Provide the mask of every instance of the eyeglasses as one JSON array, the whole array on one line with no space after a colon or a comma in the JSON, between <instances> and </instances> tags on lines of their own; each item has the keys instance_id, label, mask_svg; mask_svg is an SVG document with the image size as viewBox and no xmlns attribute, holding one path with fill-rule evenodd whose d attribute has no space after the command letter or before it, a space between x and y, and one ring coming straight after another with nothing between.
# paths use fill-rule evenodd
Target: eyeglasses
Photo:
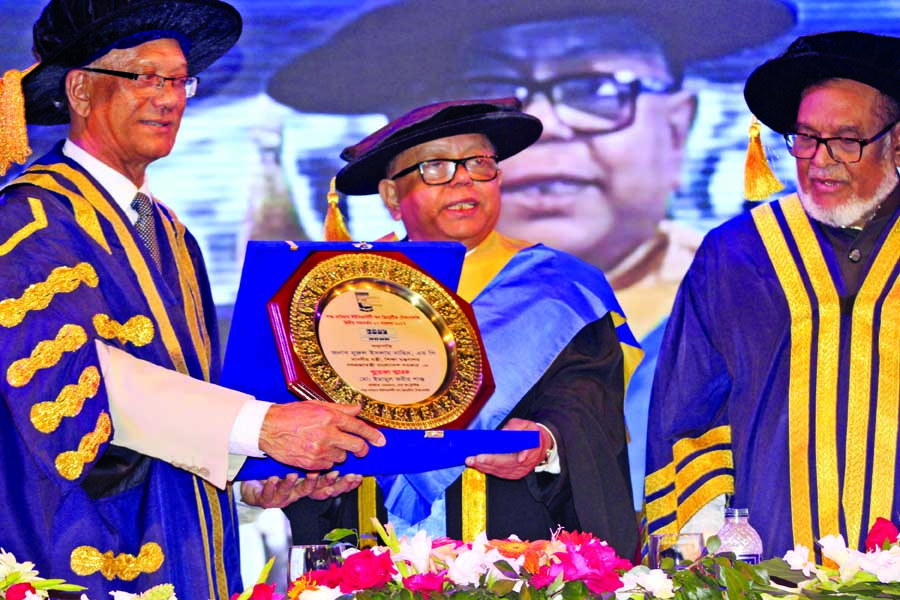
<instances>
[{"instance_id":1,"label":"eyeglasses","mask_svg":"<svg viewBox=\"0 0 900 600\"><path fill-rule=\"evenodd\" d=\"M441 185L452 181L456 174L459 164L463 166L473 181L491 181L497 177L499 170L496 156L484 155L480 155L457 159L439 158L420 162L402 170L390 177L392 181L418 170L423 182L428 185Z\"/></svg>"},{"instance_id":2,"label":"eyeglasses","mask_svg":"<svg viewBox=\"0 0 900 600\"><path fill-rule=\"evenodd\" d=\"M671 93L680 89L678 84L651 78L637 77L630 71L567 75L540 81L523 79L479 77L468 79L455 85L455 96L484 98L516 96L525 106L538 92L553 103L558 119L570 128L587 133L609 133L630 127L634 120L637 97L642 93L657 94Z\"/></svg>"},{"instance_id":3,"label":"eyeglasses","mask_svg":"<svg viewBox=\"0 0 900 600\"><path fill-rule=\"evenodd\" d=\"M812 159L817 152L819 144L824 144L831 158L837 162L844 163L855 163L861 160L863 148L886 135L900 120L895 120L872 137L865 139L838 137L825 138L809 134L790 132L784 134L787 148L790 154L796 158L805 159Z\"/></svg>"},{"instance_id":4,"label":"eyeglasses","mask_svg":"<svg viewBox=\"0 0 900 600\"><path fill-rule=\"evenodd\" d=\"M172 82L174 89L178 92L184 92L186 99L195 96L200 78L193 76L167 77L151 73L134 73L122 71L97 68L81 67L80 70L114 76L134 80L138 88L150 90L150 89L161 90L164 86L166 82Z\"/></svg>"}]
</instances>

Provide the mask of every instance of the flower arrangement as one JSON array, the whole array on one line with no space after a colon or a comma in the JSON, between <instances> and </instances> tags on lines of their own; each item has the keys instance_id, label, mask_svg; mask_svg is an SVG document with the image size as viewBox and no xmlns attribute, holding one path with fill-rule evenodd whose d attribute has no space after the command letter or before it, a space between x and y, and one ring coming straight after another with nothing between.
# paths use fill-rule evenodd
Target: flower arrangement
<instances>
[{"instance_id":1,"label":"flower arrangement","mask_svg":"<svg viewBox=\"0 0 900 600\"><path fill-rule=\"evenodd\" d=\"M512 537L505 540L488 540L483 534L470 544L444 538L432 539L423 531L410 538L398 537L390 525L375 524L384 546L361 550L352 547L343 552L341 561L324 570L312 571L292 582L287 592L287 600L332 600L343 597L361 600L489 600L504 598L519 600L574 600L585 599L624 600L770 600L774 598L824 600L863 598L900 600L900 532L894 523L880 517L868 533L865 553L847 547L841 536L829 535L818 541L823 557L835 566L814 565L809 549L798 545L783 557L752 565L735 560L731 554L717 554L719 542L714 536L707 541L707 554L692 562L676 565L666 558L659 570L622 560L609 545L587 533L558 531L548 540L528 542ZM85 588L56 579L42 579L30 562L19 563L14 556L0 548L0 600L44 600L50 591L79 592ZM274 559L268 561L255 585L232 596L231 600L285 600L272 584L265 584ZM139 595L113 591L113 600L178 600L171 585L159 585ZM329 538L334 542L355 532L337 529Z\"/></svg>"},{"instance_id":2,"label":"flower arrangement","mask_svg":"<svg viewBox=\"0 0 900 600\"><path fill-rule=\"evenodd\" d=\"M557 531L550 539L527 543L514 537L504 540L487 540L483 534L470 544L444 538L430 539L425 532L418 532L413 538L398 538L390 525L375 524L384 546L361 550L352 547L344 552L340 563L323 570L309 572L289 585L288 600L334 600L341 597L369 600L491 600L502 598L522 600L559 600L592 599L641 600L768 600L772 598L800 599L881 598L900 599L900 545L897 527L885 519L879 519L867 537L867 553L848 549L841 536L828 536L819 541L824 557L838 566L829 568L812 564L809 550L799 545L784 556L754 566L735 559L730 553L718 554L719 542L715 536L707 540L707 554L694 561L676 566L671 559L664 560L660 570L622 560L609 545L587 533ZM332 542L343 538L353 531L337 529L329 538Z\"/></svg>"},{"instance_id":3,"label":"flower arrangement","mask_svg":"<svg viewBox=\"0 0 900 600\"><path fill-rule=\"evenodd\" d=\"M411 538L397 536L390 525L374 524L385 546L362 550L352 548L344 552L341 563L332 565L328 569L310 572L293 582L288 591L289 600L331 600L351 593L357 600L418 599L436 600L452 597L456 600L515 598L538 600L553 598L585 598L607 596L624 586L622 578L633 567L630 562L617 556L611 546L587 533L558 531L548 540L525 542L514 537L504 540L488 540L483 533L470 544L444 538L432 539L422 530ZM338 530L329 537L333 541L352 533L348 530Z\"/></svg>"},{"instance_id":4,"label":"flower arrangement","mask_svg":"<svg viewBox=\"0 0 900 600\"><path fill-rule=\"evenodd\" d=\"M900 531L891 521L879 517L868 532L865 552L848 548L842 536L828 535L818 541L823 556L836 566L832 567L818 566L809 560L810 550L800 544L786 553L781 562L767 561L764 565L768 566L771 577L790 582L795 585L799 594L811 598L900 598Z\"/></svg>"}]
</instances>

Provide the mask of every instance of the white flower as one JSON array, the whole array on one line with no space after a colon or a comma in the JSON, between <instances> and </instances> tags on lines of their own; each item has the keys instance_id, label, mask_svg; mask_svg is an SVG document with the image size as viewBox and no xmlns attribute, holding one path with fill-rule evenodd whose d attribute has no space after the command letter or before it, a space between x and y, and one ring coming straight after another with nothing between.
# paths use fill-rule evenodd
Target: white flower
<instances>
[{"instance_id":1,"label":"white flower","mask_svg":"<svg viewBox=\"0 0 900 600\"><path fill-rule=\"evenodd\" d=\"M662 569L651 569L639 564L621 576L622 585L616 592L617 600L624 600L636 592L640 593L647 592L655 598L664 599L674 598L674 583Z\"/></svg>"},{"instance_id":2,"label":"white flower","mask_svg":"<svg viewBox=\"0 0 900 600\"><path fill-rule=\"evenodd\" d=\"M0 581L4 580L10 575L17 572L20 576L19 582L30 582L35 580L39 573L33 569L34 565L32 562L28 562L18 563L14 555L0 548Z\"/></svg>"},{"instance_id":3,"label":"white flower","mask_svg":"<svg viewBox=\"0 0 900 600\"><path fill-rule=\"evenodd\" d=\"M794 549L786 552L783 558L788 564L792 570L798 570L803 572L804 576L809 577L816 569L815 563L809 560L810 554L810 550L802 544L796 544Z\"/></svg>"},{"instance_id":4,"label":"white flower","mask_svg":"<svg viewBox=\"0 0 900 600\"><path fill-rule=\"evenodd\" d=\"M405 535L399 541L400 547L400 551L393 555L394 561L405 560L409 562L415 570L416 573L428 573L431 561L432 541L428 534L425 530L419 530L411 540Z\"/></svg>"},{"instance_id":5,"label":"white flower","mask_svg":"<svg viewBox=\"0 0 900 600\"><path fill-rule=\"evenodd\" d=\"M893 583L900 582L900 547L896 546L892 546L889 550L885 551L880 549L866 554L861 557L859 562L860 566L863 570L876 576L881 583Z\"/></svg>"},{"instance_id":6,"label":"white flower","mask_svg":"<svg viewBox=\"0 0 900 600\"><path fill-rule=\"evenodd\" d=\"M840 576L842 582L847 582L853 578L860 569L859 560L864 555L860 552L847 547L843 537L839 535L828 535L818 541L822 549L823 556L830 559L838 565Z\"/></svg>"}]
</instances>

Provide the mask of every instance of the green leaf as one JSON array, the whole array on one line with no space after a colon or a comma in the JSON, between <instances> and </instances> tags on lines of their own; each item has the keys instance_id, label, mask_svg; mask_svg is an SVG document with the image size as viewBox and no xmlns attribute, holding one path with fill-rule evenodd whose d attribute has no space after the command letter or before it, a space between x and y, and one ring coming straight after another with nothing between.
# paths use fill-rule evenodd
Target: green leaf
<instances>
[{"instance_id":1,"label":"green leaf","mask_svg":"<svg viewBox=\"0 0 900 600\"><path fill-rule=\"evenodd\" d=\"M493 565L496 569L506 577L512 578L514 579L518 578L518 574L514 568L505 560L497 560Z\"/></svg>"},{"instance_id":2,"label":"green leaf","mask_svg":"<svg viewBox=\"0 0 900 600\"><path fill-rule=\"evenodd\" d=\"M562 600L581 600L591 597L591 593L583 581L570 581L565 584L562 589Z\"/></svg>"},{"instance_id":3,"label":"green leaf","mask_svg":"<svg viewBox=\"0 0 900 600\"><path fill-rule=\"evenodd\" d=\"M268 575L271 570L275 560L273 555L267 562L260 573L256 583L259 584L265 583L267 581Z\"/></svg>"},{"instance_id":4,"label":"green leaf","mask_svg":"<svg viewBox=\"0 0 900 600\"><path fill-rule=\"evenodd\" d=\"M359 538L356 530L344 528L337 528L332 530L324 536L325 540L332 543L338 542L343 539L349 537Z\"/></svg>"},{"instance_id":5,"label":"green leaf","mask_svg":"<svg viewBox=\"0 0 900 600\"><path fill-rule=\"evenodd\" d=\"M57 585L51 589L58 591L74 592L81 591L87 589L86 587L80 585L67 583L63 583Z\"/></svg>"},{"instance_id":6,"label":"green leaf","mask_svg":"<svg viewBox=\"0 0 900 600\"><path fill-rule=\"evenodd\" d=\"M494 582L490 587L491 592L499 596L503 596L512 592L516 582L511 580L503 579Z\"/></svg>"},{"instance_id":7,"label":"green leaf","mask_svg":"<svg viewBox=\"0 0 900 600\"><path fill-rule=\"evenodd\" d=\"M721 546L721 542L717 535L713 535L708 538L705 543L706 549L708 554L713 555L717 554L719 549Z\"/></svg>"},{"instance_id":8,"label":"green leaf","mask_svg":"<svg viewBox=\"0 0 900 600\"><path fill-rule=\"evenodd\" d=\"M749 592L749 580L745 579L736 569L729 567L725 567L721 569L721 575L724 580L726 589L725 595L728 600L737 600L748 597Z\"/></svg>"}]
</instances>

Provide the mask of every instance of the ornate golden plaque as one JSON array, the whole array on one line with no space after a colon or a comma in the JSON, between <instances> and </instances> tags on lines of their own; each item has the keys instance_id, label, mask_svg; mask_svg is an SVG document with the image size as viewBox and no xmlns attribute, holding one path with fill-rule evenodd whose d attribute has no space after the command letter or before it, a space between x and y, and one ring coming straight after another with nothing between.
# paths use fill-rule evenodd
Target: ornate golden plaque
<instances>
[{"instance_id":1,"label":"ornate golden plaque","mask_svg":"<svg viewBox=\"0 0 900 600\"><path fill-rule=\"evenodd\" d=\"M493 381L470 305L420 269L400 252L312 252L268 305L289 388L301 398L322 397L338 403L363 405L361 417L381 426L404 429L460 428L466 425L493 390Z\"/></svg>"}]
</instances>

